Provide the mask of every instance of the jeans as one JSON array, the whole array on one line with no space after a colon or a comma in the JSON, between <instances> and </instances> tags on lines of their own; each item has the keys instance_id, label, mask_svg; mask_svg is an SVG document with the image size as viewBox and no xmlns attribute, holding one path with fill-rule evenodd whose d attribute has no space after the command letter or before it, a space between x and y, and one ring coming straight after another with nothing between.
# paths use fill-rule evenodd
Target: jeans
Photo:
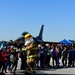
<instances>
[{"instance_id":1,"label":"jeans","mask_svg":"<svg viewBox=\"0 0 75 75\"><path fill-rule=\"evenodd\" d=\"M6 70L8 66L8 70L11 70L11 64L10 60L6 60L5 65L5 70Z\"/></svg>"},{"instance_id":2,"label":"jeans","mask_svg":"<svg viewBox=\"0 0 75 75\"><path fill-rule=\"evenodd\" d=\"M2 74L5 69L5 62L0 62L0 70L3 70L0 72L2 72Z\"/></svg>"}]
</instances>

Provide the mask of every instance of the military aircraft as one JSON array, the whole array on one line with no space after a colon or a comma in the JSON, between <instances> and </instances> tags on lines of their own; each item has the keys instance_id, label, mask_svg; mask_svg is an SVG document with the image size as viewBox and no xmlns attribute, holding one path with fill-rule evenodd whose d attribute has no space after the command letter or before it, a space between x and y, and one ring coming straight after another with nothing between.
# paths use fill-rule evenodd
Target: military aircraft
<instances>
[{"instance_id":1,"label":"military aircraft","mask_svg":"<svg viewBox=\"0 0 75 75\"><path fill-rule=\"evenodd\" d=\"M33 37L36 41L40 43L41 42L43 42L43 31L44 25L42 25L38 36L37 37ZM28 33L28 31L27 33L26 31L22 33L21 37L18 38L14 41L21 41L19 42L24 43L25 42L24 35Z\"/></svg>"}]
</instances>

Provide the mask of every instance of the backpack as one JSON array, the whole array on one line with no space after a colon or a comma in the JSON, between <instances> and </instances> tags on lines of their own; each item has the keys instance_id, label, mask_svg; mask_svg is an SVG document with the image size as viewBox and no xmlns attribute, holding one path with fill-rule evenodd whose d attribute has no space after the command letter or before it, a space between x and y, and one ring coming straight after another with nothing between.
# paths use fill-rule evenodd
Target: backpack
<instances>
[{"instance_id":1,"label":"backpack","mask_svg":"<svg viewBox=\"0 0 75 75\"><path fill-rule=\"evenodd\" d=\"M10 60L13 64L15 62L15 58L14 55L10 55Z\"/></svg>"}]
</instances>

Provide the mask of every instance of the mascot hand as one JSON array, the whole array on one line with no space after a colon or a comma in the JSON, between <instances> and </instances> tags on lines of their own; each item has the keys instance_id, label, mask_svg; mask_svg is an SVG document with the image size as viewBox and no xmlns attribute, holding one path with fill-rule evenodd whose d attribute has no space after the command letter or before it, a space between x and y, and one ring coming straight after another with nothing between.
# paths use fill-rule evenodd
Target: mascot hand
<instances>
[{"instance_id":1,"label":"mascot hand","mask_svg":"<svg viewBox=\"0 0 75 75\"><path fill-rule=\"evenodd\" d=\"M29 48L30 47L26 47L25 50L27 51Z\"/></svg>"}]
</instances>

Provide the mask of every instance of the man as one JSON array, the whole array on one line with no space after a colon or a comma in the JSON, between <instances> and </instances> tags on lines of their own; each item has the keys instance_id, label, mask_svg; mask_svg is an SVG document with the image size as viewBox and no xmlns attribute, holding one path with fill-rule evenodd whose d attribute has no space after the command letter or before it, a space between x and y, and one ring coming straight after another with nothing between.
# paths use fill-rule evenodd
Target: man
<instances>
[{"instance_id":1,"label":"man","mask_svg":"<svg viewBox=\"0 0 75 75\"><path fill-rule=\"evenodd\" d=\"M26 45L25 49L27 52L27 62L26 60L28 68L28 73L30 74L34 74L35 68L35 64L37 56L37 44L34 39L33 36L28 33L24 36L25 40L25 47Z\"/></svg>"},{"instance_id":2,"label":"man","mask_svg":"<svg viewBox=\"0 0 75 75\"><path fill-rule=\"evenodd\" d=\"M73 61L75 56L74 53L74 48L72 48L70 47L68 51L68 67L74 66L73 65Z\"/></svg>"},{"instance_id":3,"label":"man","mask_svg":"<svg viewBox=\"0 0 75 75\"><path fill-rule=\"evenodd\" d=\"M64 50L62 52L62 59L63 67L66 67L67 66L67 62L68 52L67 46L64 46Z\"/></svg>"},{"instance_id":4,"label":"man","mask_svg":"<svg viewBox=\"0 0 75 75\"><path fill-rule=\"evenodd\" d=\"M45 48L46 52L46 66L49 67L50 65L51 54L50 53L51 49L50 44L47 43L46 46L46 50Z\"/></svg>"}]
</instances>

